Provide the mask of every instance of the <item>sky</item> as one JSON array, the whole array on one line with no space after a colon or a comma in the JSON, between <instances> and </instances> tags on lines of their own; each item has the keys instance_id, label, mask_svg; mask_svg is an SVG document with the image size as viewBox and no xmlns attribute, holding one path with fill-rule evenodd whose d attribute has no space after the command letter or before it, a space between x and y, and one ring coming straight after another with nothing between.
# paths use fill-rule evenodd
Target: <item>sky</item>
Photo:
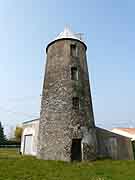
<instances>
[{"instance_id":1,"label":"sky","mask_svg":"<svg viewBox=\"0 0 135 180\"><path fill-rule=\"evenodd\" d=\"M22 122L36 118L38 118L40 113L40 102L42 90L45 67L45 61L46 55L44 51L48 43L58 35L64 29L65 25L69 25L74 32L79 32L83 33L88 48L87 53L87 57L94 112L95 121L97 126L103 127L109 129L116 127L135 127L135 42L135 13L134 9L135 5L135 0L73 0L52 0L24 0L20 1L16 0L0 0L0 82L1 86L0 93L0 120L4 126L5 134L10 135L14 127Z\"/></svg>"}]
</instances>

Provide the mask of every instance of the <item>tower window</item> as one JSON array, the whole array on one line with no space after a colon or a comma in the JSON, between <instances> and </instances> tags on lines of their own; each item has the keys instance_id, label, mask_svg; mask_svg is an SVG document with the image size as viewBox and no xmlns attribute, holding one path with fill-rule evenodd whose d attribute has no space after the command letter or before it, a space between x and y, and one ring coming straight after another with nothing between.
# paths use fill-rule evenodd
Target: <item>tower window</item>
<instances>
[{"instance_id":1,"label":"tower window","mask_svg":"<svg viewBox=\"0 0 135 180\"><path fill-rule=\"evenodd\" d=\"M79 98L77 97L73 97L72 101L73 105L73 109L78 110L79 110Z\"/></svg>"},{"instance_id":2,"label":"tower window","mask_svg":"<svg viewBox=\"0 0 135 180\"><path fill-rule=\"evenodd\" d=\"M71 56L76 57L77 57L78 53L77 52L77 48L75 44L71 44L70 46L70 50Z\"/></svg>"},{"instance_id":3,"label":"tower window","mask_svg":"<svg viewBox=\"0 0 135 180\"><path fill-rule=\"evenodd\" d=\"M71 70L71 79L74 80L78 80L78 72L77 67L72 67Z\"/></svg>"}]
</instances>

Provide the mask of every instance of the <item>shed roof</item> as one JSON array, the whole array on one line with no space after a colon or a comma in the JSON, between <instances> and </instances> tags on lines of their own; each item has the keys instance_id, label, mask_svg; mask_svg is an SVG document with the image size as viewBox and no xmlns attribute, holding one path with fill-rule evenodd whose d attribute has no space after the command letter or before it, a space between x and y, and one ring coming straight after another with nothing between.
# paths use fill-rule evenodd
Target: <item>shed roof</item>
<instances>
[{"instance_id":1,"label":"shed roof","mask_svg":"<svg viewBox=\"0 0 135 180\"><path fill-rule=\"evenodd\" d=\"M126 132L130 134L135 134L135 128L115 128L112 130L118 130Z\"/></svg>"},{"instance_id":2,"label":"shed roof","mask_svg":"<svg viewBox=\"0 0 135 180\"><path fill-rule=\"evenodd\" d=\"M123 136L129 137L133 140L135 140L135 128L115 128L111 130L113 131L111 132L114 132L118 134L125 135Z\"/></svg>"},{"instance_id":3,"label":"shed roof","mask_svg":"<svg viewBox=\"0 0 135 180\"><path fill-rule=\"evenodd\" d=\"M22 123L25 124L35 121L39 121L39 118L31 120L29 120Z\"/></svg>"}]
</instances>

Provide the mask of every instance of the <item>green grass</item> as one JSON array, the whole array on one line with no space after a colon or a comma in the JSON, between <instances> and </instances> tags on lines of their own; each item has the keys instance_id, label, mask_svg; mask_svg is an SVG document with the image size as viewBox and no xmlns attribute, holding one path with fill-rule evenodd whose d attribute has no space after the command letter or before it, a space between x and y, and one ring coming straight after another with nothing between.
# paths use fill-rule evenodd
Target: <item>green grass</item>
<instances>
[{"instance_id":1,"label":"green grass","mask_svg":"<svg viewBox=\"0 0 135 180\"><path fill-rule=\"evenodd\" d=\"M27 156L22 156L17 153L15 149L11 150L12 149L0 149L0 180L135 180L135 161L121 161L101 160L92 162L72 163L63 162L57 161L49 161L39 160L33 157Z\"/></svg>"}]
</instances>

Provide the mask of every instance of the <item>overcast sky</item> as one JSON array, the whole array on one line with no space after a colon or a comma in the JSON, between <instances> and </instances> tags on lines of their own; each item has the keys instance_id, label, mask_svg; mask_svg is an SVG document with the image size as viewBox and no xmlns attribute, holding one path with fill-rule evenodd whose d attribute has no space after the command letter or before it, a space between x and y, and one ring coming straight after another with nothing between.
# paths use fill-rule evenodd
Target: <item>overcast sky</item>
<instances>
[{"instance_id":1,"label":"overcast sky","mask_svg":"<svg viewBox=\"0 0 135 180\"><path fill-rule=\"evenodd\" d=\"M79 32L83 33L88 47L87 56L88 54L88 62L91 85L93 104L94 108L95 120L97 125L106 128L110 128L120 126L128 127L131 126L135 126L135 9L135 0L67 0L24 0L20 1L16 0L0 0L0 82L1 86L0 93L0 119L4 126L6 134L9 133L11 128L24 121L39 117L40 107L40 95L42 91L42 84L44 75L45 63L45 56L44 49L50 41L56 37L64 28L64 26L68 24L74 32Z\"/></svg>"}]
</instances>

